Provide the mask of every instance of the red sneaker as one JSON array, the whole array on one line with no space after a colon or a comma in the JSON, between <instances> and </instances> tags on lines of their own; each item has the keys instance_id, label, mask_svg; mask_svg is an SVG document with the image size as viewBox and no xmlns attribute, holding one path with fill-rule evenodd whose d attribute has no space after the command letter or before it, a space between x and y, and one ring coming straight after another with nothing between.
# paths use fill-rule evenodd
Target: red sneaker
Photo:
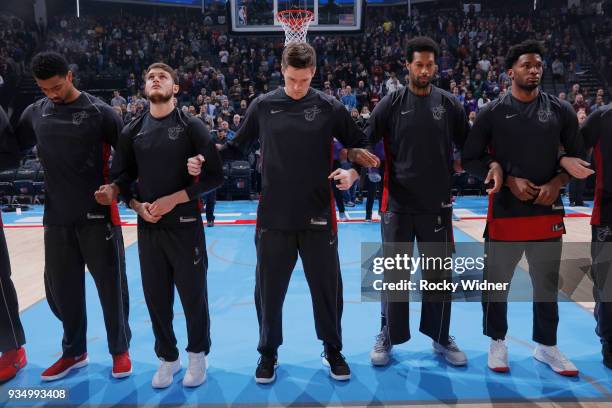
<instances>
[{"instance_id":1,"label":"red sneaker","mask_svg":"<svg viewBox=\"0 0 612 408\"><path fill-rule=\"evenodd\" d=\"M114 355L112 356L113 360L113 364L112 375L115 378L124 378L130 376L132 372L132 366L129 354L129 352L125 352L120 354Z\"/></svg>"},{"instance_id":2,"label":"red sneaker","mask_svg":"<svg viewBox=\"0 0 612 408\"><path fill-rule=\"evenodd\" d=\"M4 352L0 357L0 383L3 383L15 377L18 371L25 366L27 362L26 357L25 349L21 346L19 349L15 349Z\"/></svg>"},{"instance_id":3,"label":"red sneaker","mask_svg":"<svg viewBox=\"0 0 612 408\"><path fill-rule=\"evenodd\" d=\"M62 357L58 360L50 367L44 371L41 375L41 379L44 381L52 381L60 379L66 376L71 370L83 367L87 365L89 361L88 360L87 353L85 353L76 357Z\"/></svg>"}]
</instances>

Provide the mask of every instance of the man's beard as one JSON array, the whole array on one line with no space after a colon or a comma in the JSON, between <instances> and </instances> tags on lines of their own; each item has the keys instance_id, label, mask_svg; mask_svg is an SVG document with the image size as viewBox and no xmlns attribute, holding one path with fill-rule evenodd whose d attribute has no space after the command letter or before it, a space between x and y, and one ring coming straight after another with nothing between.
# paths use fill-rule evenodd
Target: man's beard
<instances>
[{"instance_id":1,"label":"man's beard","mask_svg":"<svg viewBox=\"0 0 612 408\"><path fill-rule=\"evenodd\" d=\"M422 84L420 80L421 79L417 77L415 78L410 78L411 83L417 88L421 89L428 88L431 83L431 78L428 78L425 84Z\"/></svg>"},{"instance_id":2,"label":"man's beard","mask_svg":"<svg viewBox=\"0 0 612 408\"><path fill-rule=\"evenodd\" d=\"M170 93L164 94L157 93L153 95L149 95L148 100L152 103L157 104L161 104L166 103L171 100L173 95L172 92L168 92Z\"/></svg>"},{"instance_id":3,"label":"man's beard","mask_svg":"<svg viewBox=\"0 0 612 408\"><path fill-rule=\"evenodd\" d=\"M529 92L531 92L535 90L535 89L539 87L540 83L539 80L537 84L534 84L520 83L517 81L512 85L514 85L521 89L522 90Z\"/></svg>"}]
</instances>

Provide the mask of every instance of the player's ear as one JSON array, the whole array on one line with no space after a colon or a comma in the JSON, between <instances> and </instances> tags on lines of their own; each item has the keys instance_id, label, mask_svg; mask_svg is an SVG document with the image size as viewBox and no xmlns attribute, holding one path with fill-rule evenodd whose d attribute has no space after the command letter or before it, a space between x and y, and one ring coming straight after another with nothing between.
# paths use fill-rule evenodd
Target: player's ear
<instances>
[{"instance_id":1,"label":"player's ear","mask_svg":"<svg viewBox=\"0 0 612 408\"><path fill-rule=\"evenodd\" d=\"M71 83L73 82L73 74L71 70L68 70L66 77L67 81Z\"/></svg>"},{"instance_id":2,"label":"player's ear","mask_svg":"<svg viewBox=\"0 0 612 408\"><path fill-rule=\"evenodd\" d=\"M177 84L174 84L173 87L173 94L175 95L179 92L180 88L181 87Z\"/></svg>"},{"instance_id":3,"label":"player's ear","mask_svg":"<svg viewBox=\"0 0 612 408\"><path fill-rule=\"evenodd\" d=\"M511 68L507 70L508 75L513 81L514 79L514 72L512 68Z\"/></svg>"},{"instance_id":4,"label":"player's ear","mask_svg":"<svg viewBox=\"0 0 612 408\"><path fill-rule=\"evenodd\" d=\"M314 77L314 76L316 72L316 66L313 66L311 69L312 76Z\"/></svg>"}]
</instances>

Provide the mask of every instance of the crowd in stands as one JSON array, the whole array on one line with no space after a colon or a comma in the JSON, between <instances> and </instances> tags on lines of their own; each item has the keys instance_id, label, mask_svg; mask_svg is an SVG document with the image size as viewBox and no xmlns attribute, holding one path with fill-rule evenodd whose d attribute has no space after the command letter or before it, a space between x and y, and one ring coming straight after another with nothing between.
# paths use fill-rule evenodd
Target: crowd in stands
<instances>
[{"instance_id":1,"label":"crowd in stands","mask_svg":"<svg viewBox=\"0 0 612 408\"><path fill-rule=\"evenodd\" d=\"M441 44L438 85L452 93L464 104L467 112L475 111L508 87L511 82L504 69L504 57L509 46L528 38L541 40L550 51L544 63L554 71L557 80L570 83L574 80L577 52L568 27L567 13L546 11L536 15L520 15L503 12L494 15L453 13L447 15L416 13L409 20L403 11L386 8L368 10L368 22L364 33L357 35L311 35L309 40L317 50L319 59L317 83L324 92L337 97L350 109L371 109L387 93L405 86L407 77L403 52L405 42L415 35L429 35ZM123 117L130 118L142 110L142 72L151 62L163 60L177 69L182 83L178 103L201 117L213 128L219 128L224 121L231 124L235 113L241 114L256 96L275 88L281 83L280 58L283 47L282 37L241 37L229 36L217 27L202 24L201 17L165 16L156 19L134 16L101 17L83 16L79 19L71 17L59 17L50 23L47 47L61 52L67 56L78 76L85 78L102 75L123 78L126 103L121 105Z\"/></svg>"},{"instance_id":2,"label":"crowd in stands","mask_svg":"<svg viewBox=\"0 0 612 408\"><path fill-rule=\"evenodd\" d=\"M464 106L471 122L482 106L510 87L510 79L505 71L505 56L510 46L526 39L536 39L544 43L548 51L544 63L557 83L567 84L567 91L558 95L573 104L577 112L582 109L587 113L607 102L603 90L591 90L576 83L579 66L579 52L569 24L576 15L564 8L527 14L501 9L478 14L473 12L427 13L414 8L410 19L402 7L369 8L365 32L353 35L310 35L308 40L317 50L318 60L317 75L312 85L340 100L359 123L363 124L378 101L388 93L406 86L408 77L404 57L405 42L416 35L428 35L441 45L437 85L453 94ZM179 75L181 90L175 101L180 108L202 119L220 143L233 138L251 101L259 95L278 87L282 81L280 58L284 45L282 37L230 36L224 27L214 25L198 14L164 13L153 18L126 14L110 16L92 15L54 17L49 21L43 48L57 51L65 55L83 88L95 88L99 78L109 78L121 81L109 102L127 123L147 110L147 102L142 93L144 69L153 62L164 61L174 67ZM23 31L7 28L0 28L0 54L22 65L32 41ZM609 26L593 27L596 43L604 48L604 59L610 54ZM251 163L255 169L256 157L251 157Z\"/></svg>"},{"instance_id":3,"label":"crowd in stands","mask_svg":"<svg viewBox=\"0 0 612 408\"><path fill-rule=\"evenodd\" d=\"M612 1L608 1L604 8L592 10L581 21L583 36L586 40L597 70L602 72L608 83L612 83Z\"/></svg>"},{"instance_id":4,"label":"crowd in stands","mask_svg":"<svg viewBox=\"0 0 612 408\"><path fill-rule=\"evenodd\" d=\"M21 76L24 71L25 64L35 49L35 33L26 26L23 21L14 16L8 15L0 14L0 104L7 104L5 97L15 90Z\"/></svg>"}]
</instances>

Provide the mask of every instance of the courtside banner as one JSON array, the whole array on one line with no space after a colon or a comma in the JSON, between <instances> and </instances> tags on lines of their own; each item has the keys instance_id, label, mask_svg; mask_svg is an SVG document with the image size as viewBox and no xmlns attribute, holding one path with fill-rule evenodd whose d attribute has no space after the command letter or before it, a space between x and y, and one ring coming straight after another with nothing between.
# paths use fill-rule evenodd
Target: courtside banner
<instances>
[{"instance_id":1,"label":"courtside banner","mask_svg":"<svg viewBox=\"0 0 612 408\"><path fill-rule=\"evenodd\" d=\"M361 243L361 301L405 302L410 301L439 301L538 302L572 301L577 302L612 302L612 242L563 243L559 242L497 242L477 243Z\"/></svg>"}]
</instances>

